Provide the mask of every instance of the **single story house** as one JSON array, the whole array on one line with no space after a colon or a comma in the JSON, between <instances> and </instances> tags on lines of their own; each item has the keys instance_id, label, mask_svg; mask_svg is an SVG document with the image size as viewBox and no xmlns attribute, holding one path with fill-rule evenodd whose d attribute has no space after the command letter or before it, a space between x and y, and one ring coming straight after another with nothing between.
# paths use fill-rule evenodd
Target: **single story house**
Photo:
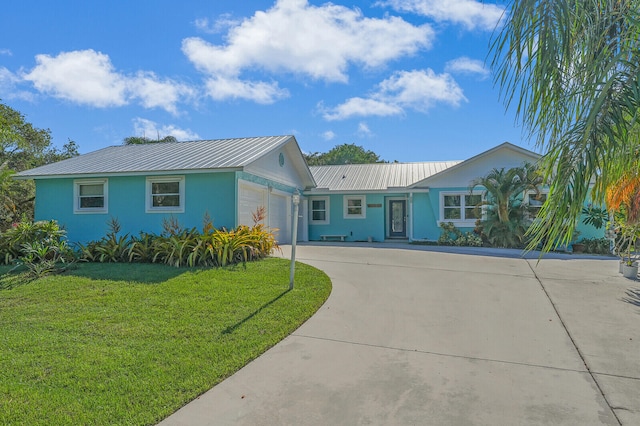
<instances>
[{"instance_id":1,"label":"single story house","mask_svg":"<svg viewBox=\"0 0 640 426\"><path fill-rule=\"evenodd\" d=\"M441 232L439 226L442 221L452 222L463 231L473 230L477 213L475 208L483 189L469 191L470 182L496 168L509 168L539 161L540 155L509 143L504 143L464 161L362 164L308 167L294 136L278 136L185 142L114 146L19 173L18 179L34 179L36 186L35 220L54 219L67 229L70 240L83 242L100 238L106 233L108 219L117 218L124 232L136 234L140 231L161 233L163 221L173 216L184 226L200 228L205 214L213 219L214 226L232 229L240 224L253 225L253 212L260 206L266 209L265 225L276 230L280 244L290 243L294 194L300 194L298 241L316 241L333 238L348 241L437 240ZM602 232L582 226L582 236L601 236Z\"/></svg>"},{"instance_id":2,"label":"single story house","mask_svg":"<svg viewBox=\"0 0 640 426\"><path fill-rule=\"evenodd\" d=\"M261 206L266 209L265 225L277 230L280 243L289 243L291 239L291 197L294 192L314 187L315 183L294 136L278 136L185 142L114 146L19 173L18 179L34 179L36 188L35 220L55 219L67 230L69 240L84 242L101 238L107 231L107 222L112 217L118 219L123 232L135 235L141 231L160 233L164 219L175 218L182 226L201 228L205 214L211 218L215 227L231 229L240 224L254 225L252 214Z\"/></svg>"}]
</instances>

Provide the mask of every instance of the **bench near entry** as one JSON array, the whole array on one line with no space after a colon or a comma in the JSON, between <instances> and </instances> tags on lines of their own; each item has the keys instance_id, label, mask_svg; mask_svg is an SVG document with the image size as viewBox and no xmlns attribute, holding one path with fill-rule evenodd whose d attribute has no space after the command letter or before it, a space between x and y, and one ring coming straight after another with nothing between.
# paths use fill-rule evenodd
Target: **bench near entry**
<instances>
[{"instance_id":1,"label":"bench near entry","mask_svg":"<svg viewBox=\"0 0 640 426\"><path fill-rule=\"evenodd\" d=\"M320 237L322 241L335 240L339 239L341 241L345 241L346 235L320 235Z\"/></svg>"}]
</instances>

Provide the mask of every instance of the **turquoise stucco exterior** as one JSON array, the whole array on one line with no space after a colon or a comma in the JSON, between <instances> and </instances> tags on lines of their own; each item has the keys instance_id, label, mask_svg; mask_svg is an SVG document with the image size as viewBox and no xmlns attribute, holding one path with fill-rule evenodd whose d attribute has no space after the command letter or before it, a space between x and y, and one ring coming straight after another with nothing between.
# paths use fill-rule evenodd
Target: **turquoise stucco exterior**
<instances>
[{"instance_id":1,"label":"turquoise stucco exterior","mask_svg":"<svg viewBox=\"0 0 640 426\"><path fill-rule=\"evenodd\" d=\"M73 242L84 242L101 238L108 230L108 220L115 217L121 225L121 232L135 235L141 231L157 233L161 233L163 220L173 216L185 227L202 227L204 214L208 214L216 227L234 227L236 219L236 184L237 180L235 171L225 173L201 173L185 175L185 209L183 213L149 213L145 212L146 176L113 176L108 178L108 211L104 213L74 213L74 178L38 179L36 185L35 220L56 219L67 231L69 240Z\"/></svg>"},{"instance_id":2,"label":"turquoise stucco exterior","mask_svg":"<svg viewBox=\"0 0 640 426\"><path fill-rule=\"evenodd\" d=\"M268 187L291 194L295 192L296 188L291 186L287 185L271 180L245 172L241 171L242 172L236 172L236 184L238 180L242 180L253 183Z\"/></svg>"},{"instance_id":3,"label":"turquoise stucco exterior","mask_svg":"<svg viewBox=\"0 0 640 426\"><path fill-rule=\"evenodd\" d=\"M375 241L383 241L389 239L389 200L405 200L407 212L407 231L404 239L429 240L437 240L440 235L440 230L438 222L439 212L439 191L445 191L459 190L459 188L443 188L438 190L406 192L372 193L346 193L324 195L318 194L313 196L324 197L329 197L330 203L330 220L328 224L309 224L309 241L320 241L322 235L347 235L346 241L367 241L370 236ZM345 196L361 196L366 195L366 218L346 219L343 213ZM473 226L469 228L460 228L464 231L473 230Z\"/></svg>"},{"instance_id":4,"label":"turquoise stucco exterior","mask_svg":"<svg viewBox=\"0 0 640 426\"><path fill-rule=\"evenodd\" d=\"M405 239L410 240L418 240L437 241L441 234L440 221L440 197L441 193L457 192L468 193L468 187L447 187L445 188L432 188L427 191L419 191L400 193L361 193L315 194L309 197L310 201L317 197L328 197L329 201L330 221L325 224L317 224L311 223L311 211L309 215L309 241L320 241L322 235L346 235L346 241L367 241L370 236L375 241L382 241L390 239L388 233L389 199L405 199L407 204L407 233ZM346 219L343 213L345 196L361 196L366 195L366 218ZM577 225L579 235L578 239L585 238L603 238L605 230L582 224L582 216ZM463 232L473 232L476 223L467 222L456 225ZM481 187L476 191L482 191Z\"/></svg>"},{"instance_id":5,"label":"turquoise stucco exterior","mask_svg":"<svg viewBox=\"0 0 640 426\"><path fill-rule=\"evenodd\" d=\"M385 238L385 213L386 211L384 194L370 194L355 193L349 194L342 193L328 195L329 199L329 214L330 220L328 224L316 224L310 223L309 228L309 240L313 241L317 241L321 239L321 235L347 235L346 241L366 241L370 236L375 241L383 241ZM358 196L365 195L366 199L364 208L366 209L365 218L344 218L344 197L351 195Z\"/></svg>"},{"instance_id":6,"label":"turquoise stucco exterior","mask_svg":"<svg viewBox=\"0 0 640 426\"><path fill-rule=\"evenodd\" d=\"M128 171L102 175L89 169L72 175L50 174L36 175L35 220L56 219L67 231L70 242L85 242L102 238L108 230L108 223L112 217L119 221L122 233L136 234L140 232L161 233L164 219L174 218L185 228L201 228L205 214L211 218L215 227L229 229L251 221L250 211L263 204L274 211L266 216L267 226L290 231L293 225L291 194L303 189L304 204L301 211L307 215L299 222L298 235L304 240L319 241L323 235L345 236L347 241L382 241L393 239L436 241L440 237L441 201L443 192L469 194L468 184L495 166L510 167L525 160L531 160L536 156L506 143L422 180L407 172L412 169L395 169L395 176L414 176L413 180L388 180L381 184L370 184L376 175L375 170L355 183L344 184L345 175L358 176L348 171L336 174L339 182L328 180L326 185L314 181L323 177L319 171L313 178L297 148L290 152L284 150L267 153L246 167L193 169L183 172L139 170L134 176ZM181 176L180 185L184 185L184 210L173 212L147 211L147 177ZM107 212L83 210L79 212L74 209L74 204L89 199L74 194L74 179L88 176L108 180ZM402 231L391 232L391 201L405 202L405 225ZM329 221L313 222L311 204L316 196L329 201L328 210ZM364 217L357 216L347 217L345 213L345 197L364 197L362 206ZM581 219L577 225L581 238L603 237L605 230L582 224ZM474 231L475 221L456 222L459 229L464 232ZM282 241L289 241L291 236L282 231ZM398 208L402 203L393 203Z\"/></svg>"}]
</instances>

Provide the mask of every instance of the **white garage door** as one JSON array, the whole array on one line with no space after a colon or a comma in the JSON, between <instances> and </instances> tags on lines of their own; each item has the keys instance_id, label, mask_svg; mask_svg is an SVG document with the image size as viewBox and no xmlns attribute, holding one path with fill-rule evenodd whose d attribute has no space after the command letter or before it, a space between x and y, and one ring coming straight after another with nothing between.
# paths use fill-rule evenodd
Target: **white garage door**
<instances>
[{"instance_id":1,"label":"white garage door","mask_svg":"<svg viewBox=\"0 0 640 426\"><path fill-rule=\"evenodd\" d=\"M271 192L269 202L269 225L273 228L277 228L276 238L280 244L287 244L291 243L291 226L289 220L290 215L289 212L289 203L288 201L289 197L276 194Z\"/></svg>"},{"instance_id":2,"label":"white garage door","mask_svg":"<svg viewBox=\"0 0 640 426\"><path fill-rule=\"evenodd\" d=\"M252 213L255 213L259 207L263 207L267 208L267 188L258 185L239 182L238 193L238 224L253 226L254 224Z\"/></svg>"},{"instance_id":3,"label":"white garage door","mask_svg":"<svg viewBox=\"0 0 640 426\"><path fill-rule=\"evenodd\" d=\"M268 194L268 188L257 184L246 182L239 182L238 191L238 224L254 226L253 215L259 207L266 207L266 219L262 222L266 225L275 230L277 241L281 244L289 244L291 240L290 204L288 196L274 192Z\"/></svg>"}]
</instances>

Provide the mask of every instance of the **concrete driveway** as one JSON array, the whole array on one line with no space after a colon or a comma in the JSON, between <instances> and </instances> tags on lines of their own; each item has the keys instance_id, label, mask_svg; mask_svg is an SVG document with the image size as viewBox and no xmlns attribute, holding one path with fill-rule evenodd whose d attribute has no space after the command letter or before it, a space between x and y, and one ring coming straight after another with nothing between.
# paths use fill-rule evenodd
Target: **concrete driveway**
<instances>
[{"instance_id":1,"label":"concrete driveway","mask_svg":"<svg viewBox=\"0 0 640 426\"><path fill-rule=\"evenodd\" d=\"M297 259L326 271L333 283L333 293L318 313L286 339L228 379L163 421L162 425L597 425L640 425L640 285L617 274L617 260L582 259L566 256L541 261L519 258L518 252L465 250L451 254L434 248L404 245L326 244L298 246ZM283 256L289 256L289 247L285 247Z\"/></svg>"}]
</instances>

